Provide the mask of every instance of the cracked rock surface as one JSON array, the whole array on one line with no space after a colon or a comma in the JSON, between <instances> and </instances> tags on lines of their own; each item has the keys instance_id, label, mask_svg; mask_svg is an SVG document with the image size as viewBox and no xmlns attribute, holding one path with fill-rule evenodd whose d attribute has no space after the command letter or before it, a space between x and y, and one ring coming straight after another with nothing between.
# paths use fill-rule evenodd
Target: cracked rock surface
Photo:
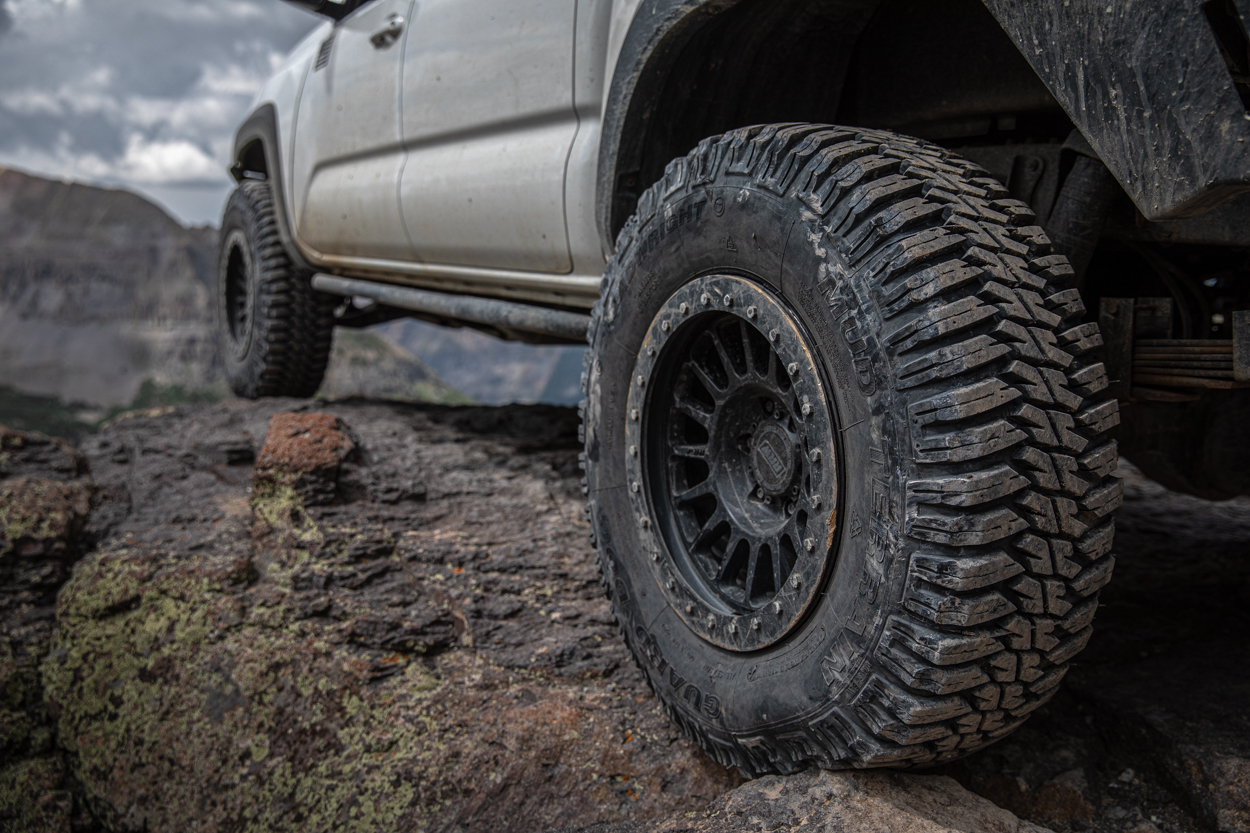
<instances>
[{"instance_id":1,"label":"cracked rock surface","mask_svg":"<svg viewBox=\"0 0 1250 833\"><path fill-rule=\"evenodd\" d=\"M618 636L600 589L582 518L574 411L552 408L450 410L360 403L309 407L301 401L265 401L173 410L128 417L83 445L95 486L128 505L59 593L56 635L42 663L43 693L59 739L99 821L111 830L527 830L696 810L740 782L683 739L657 709Z\"/></svg>"},{"instance_id":2,"label":"cracked rock surface","mask_svg":"<svg viewBox=\"0 0 1250 833\"><path fill-rule=\"evenodd\" d=\"M126 417L75 449L29 435L0 432L0 579L0 830L576 831L580 833L858 831L1247 831L1247 649L1249 501L1213 504L1171 494L1127 470L1117 575L1107 590L1095 637L1062 693L1015 735L976 757L932 772L812 772L745 783L703 755L665 719L628 654L600 590L582 510L575 411L553 407L451 408L348 401L271 400L161 409Z\"/></svg>"}]
</instances>

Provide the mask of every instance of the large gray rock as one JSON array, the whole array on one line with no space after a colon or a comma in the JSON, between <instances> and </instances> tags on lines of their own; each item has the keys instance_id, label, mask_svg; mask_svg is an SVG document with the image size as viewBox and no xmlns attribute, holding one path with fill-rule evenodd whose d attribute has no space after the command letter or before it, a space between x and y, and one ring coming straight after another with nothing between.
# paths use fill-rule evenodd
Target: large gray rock
<instances>
[{"instance_id":1,"label":"large gray rock","mask_svg":"<svg viewBox=\"0 0 1250 833\"><path fill-rule=\"evenodd\" d=\"M687 813L650 823L639 822L566 829L555 833L956 833L1046 833L1046 829L1024 820L963 788L949 777L881 772L840 772L810 771L791 777L770 776L743 785L716 800L702 812Z\"/></svg>"}]
</instances>

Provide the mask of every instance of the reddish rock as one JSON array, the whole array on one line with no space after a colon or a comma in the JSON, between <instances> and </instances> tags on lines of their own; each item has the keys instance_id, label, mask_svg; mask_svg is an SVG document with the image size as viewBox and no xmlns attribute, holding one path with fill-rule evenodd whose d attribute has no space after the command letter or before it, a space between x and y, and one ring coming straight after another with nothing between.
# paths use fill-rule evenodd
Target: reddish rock
<instances>
[{"instance_id":1,"label":"reddish rock","mask_svg":"<svg viewBox=\"0 0 1250 833\"><path fill-rule=\"evenodd\" d=\"M346 432L344 422L328 413L288 413L276 413L270 420L263 444L255 462L256 478L286 479L299 490L306 503L332 502L340 464L355 452L355 444Z\"/></svg>"}]
</instances>

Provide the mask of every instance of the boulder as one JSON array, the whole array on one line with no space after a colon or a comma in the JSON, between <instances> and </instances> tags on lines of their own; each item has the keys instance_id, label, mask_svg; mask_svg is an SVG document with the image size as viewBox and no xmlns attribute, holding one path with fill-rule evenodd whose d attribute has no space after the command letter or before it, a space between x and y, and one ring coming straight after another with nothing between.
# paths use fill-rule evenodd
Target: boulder
<instances>
[{"instance_id":1,"label":"boulder","mask_svg":"<svg viewBox=\"0 0 1250 833\"><path fill-rule=\"evenodd\" d=\"M651 823L636 822L563 829L551 833L766 833L970 833L1050 833L1046 829L1030 823L969 792L949 777L914 775L886 772L832 772L813 770L789 777L769 776L750 782L722 796L701 812L688 813Z\"/></svg>"}]
</instances>

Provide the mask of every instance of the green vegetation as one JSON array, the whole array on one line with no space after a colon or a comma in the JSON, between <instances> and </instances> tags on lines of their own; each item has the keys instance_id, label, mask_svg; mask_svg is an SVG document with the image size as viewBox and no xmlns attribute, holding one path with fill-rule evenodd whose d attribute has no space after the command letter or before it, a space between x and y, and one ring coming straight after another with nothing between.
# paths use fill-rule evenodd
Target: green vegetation
<instances>
[{"instance_id":1,"label":"green vegetation","mask_svg":"<svg viewBox=\"0 0 1250 833\"><path fill-rule=\"evenodd\" d=\"M0 386L0 424L16 430L34 431L71 440L75 440L96 430L98 423L81 417L87 406L63 403L57 398L24 393L7 386Z\"/></svg>"},{"instance_id":2,"label":"green vegetation","mask_svg":"<svg viewBox=\"0 0 1250 833\"><path fill-rule=\"evenodd\" d=\"M186 391L182 385L160 385L149 379L144 379L129 408L117 410L114 415L123 411L144 409L166 405L172 405L188 403L210 403L219 401L225 397L225 392L214 387L206 390L194 391Z\"/></svg>"},{"instance_id":3,"label":"green vegetation","mask_svg":"<svg viewBox=\"0 0 1250 833\"><path fill-rule=\"evenodd\" d=\"M174 404L216 402L225 397L224 391L216 388L200 391L187 391L180 385L160 385L149 379L143 381L131 404L124 408L115 407L105 411L82 403L66 403L57 398L22 392L8 386L0 385L0 424L16 430L37 432L74 441L99 430L105 423L124 412Z\"/></svg>"}]
</instances>

